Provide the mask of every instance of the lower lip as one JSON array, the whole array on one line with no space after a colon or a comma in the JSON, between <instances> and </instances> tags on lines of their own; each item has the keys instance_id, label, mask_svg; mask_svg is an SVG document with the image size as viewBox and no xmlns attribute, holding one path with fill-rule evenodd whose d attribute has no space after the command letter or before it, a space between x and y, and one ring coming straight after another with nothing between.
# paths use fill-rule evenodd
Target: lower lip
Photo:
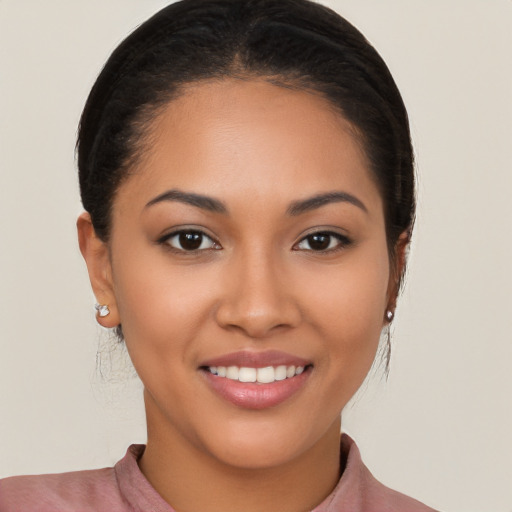
<instances>
[{"instance_id":1,"label":"lower lip","mask_svg":"<svg viewBox=\"0 0 512 512\"><path fill-rule=\"evenodd\" d=\"M248 409L259 410L274 407L284 402L300 391L308 379L311 372L312 367L307 367L302 374L293 377L267 384L255 383L244 383L239 381L217 376L206 370L202 370L208 383L215 393L219 395L224 399L239 407Z\"/></svg>"}]
</instances>

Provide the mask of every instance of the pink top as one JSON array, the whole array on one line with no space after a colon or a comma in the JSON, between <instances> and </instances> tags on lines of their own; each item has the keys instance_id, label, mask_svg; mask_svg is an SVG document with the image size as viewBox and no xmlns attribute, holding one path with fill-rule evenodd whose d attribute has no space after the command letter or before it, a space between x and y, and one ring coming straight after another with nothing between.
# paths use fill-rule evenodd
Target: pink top
<instances>
[{"instance_id":1,"label":"pink top","mask_svg":"<svg viewBox=\"0 0 512 512\"><path fill-rule=\"evenodd\" d=\"M87 512L91 511L126 512L175 512L173 508L158 494L141 472L137 463L145 448L143 444L133 444L128 449L125 456L112 468L33 476L17 476L0 480L0 512ZM362 462L358 448L349 436L343 434L341 438L342 460L346 467L334 491L311 512L435 512L431 508L386 487L377 481Z\"/></svg>"}]
</instances>

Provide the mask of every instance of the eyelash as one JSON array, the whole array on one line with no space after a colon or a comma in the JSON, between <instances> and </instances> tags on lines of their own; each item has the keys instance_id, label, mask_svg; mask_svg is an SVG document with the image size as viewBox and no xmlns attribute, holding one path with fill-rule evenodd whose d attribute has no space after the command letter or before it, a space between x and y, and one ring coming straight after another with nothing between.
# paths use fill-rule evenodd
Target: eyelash
<instances>
[{"instance_id":1,"label":"eyelash","mask_svg":"<svg viewBox=\"0 0 512 512\"><path fill-rule=\"evenodd\" d=\"M182 229L168 234L160 238L157 242L160 244L165 245L171 250L176 253L193 255L204 251L221 250L220 244L211 237L202 231L197 229ZM344 249L351 245L352 241L346 236L336 232L328 231L315 231L302 238L298 243L294 245L293 250L302 250L313 253L322 254L330 254ZM191 241L190 235L201 237L199 247L188 250L184 248L179 237L188 234ZM316 250L311 248L311 242L313 237L329 237L329 243L327 248ZM181 248L172 246L170 243L171 240L178 237L178 242ZM310 245L310 249L297 249L295 248L306 242ZM206 239L210 240L213 247L201 248ZM331 247L334 238L338 243L333 247Z\"/></svg>"},{"instance_id":2,"label":"eyelash","mask_svg":"<svg viewBox=\"0 0 512 512\"><path fill-rule=\"evenodd\" d=\"M157 241L159 244L166 245L168 249L172 250L174 252L182 254L188 254L192 255L200 252L207 251L218 250L222 247L214 239L202 231L197 229L182 229L163 236ZM200 236L200 246L197 248L189 250L182 248L171 246L170 241L174 238L178 238L178 239L180 246L182 241L179 238L184 235ZM205 240L206 239L210 240L215 247L201 248Z\"/></svg>"},{"instance_id":3,"label":"eyelash","mask_svg":"<svg viewBox=\"0 0 512 512\"><path fill-rule=\"evenodd\" d=\"M344 249L348 247L352 244L352 240L346 236L336 232L328 231L323 231L321 230L310 233L301 239L294 247L306 242L313 237L329 237L329 243L327 249L317 250L310 248L305 250L309 252L321 254L330 254ZM338 243L333 247L331 247L334 238Z\"/></svg>"}]
</instances>

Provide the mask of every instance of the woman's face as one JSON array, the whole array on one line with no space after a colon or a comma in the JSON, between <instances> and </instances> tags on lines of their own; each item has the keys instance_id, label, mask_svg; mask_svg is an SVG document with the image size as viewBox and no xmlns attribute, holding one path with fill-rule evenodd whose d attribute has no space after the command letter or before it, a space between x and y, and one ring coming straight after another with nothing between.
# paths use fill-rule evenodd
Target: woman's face
<instances>
[{"instance_id":1,"label":"woman's face","mask_svg":"<svg viewBox=\"0 0 512 512\"><path fill-rule=\"evenodd\" d=\"M349 124L318 95L278 87L262 80L229 80L193 84L153 122L144 158L120 188L114 202L108 273L112 296L97 299L111 302L111 322L121 322L129 354L144 385L149 435L171 436L185 445L231 465L254 468L280 465L316 446L339 429L339 413L361 384L374 358L391 293L389 261L381 196Z\"/></svg>"}]
</instances>

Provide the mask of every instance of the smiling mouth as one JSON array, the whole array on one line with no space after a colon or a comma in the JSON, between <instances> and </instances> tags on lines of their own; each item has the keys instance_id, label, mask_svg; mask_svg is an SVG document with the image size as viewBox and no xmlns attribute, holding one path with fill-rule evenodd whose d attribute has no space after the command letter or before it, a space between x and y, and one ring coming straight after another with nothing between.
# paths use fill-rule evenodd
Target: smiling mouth
<instances>
[{"instance_id":1,"label":"smiling mouth","mask_svg":"<svg viewBox=\"0 0 512 512\"><path fill-rule=\"evenodd\" d=\"M240 382L245 383L269 384L278 381L289 379L302 374L309 365L305 366L283 365L278 366L254 367L222 366L208 366L203 369L218 377Z\"/></svg>"},{"instance_id":2,"label":"smiling mouth","mask_svg":"<svg viewBox=\"0 0 512 512\"><path fill-rule=\"evenodd\" d=\"M257 410L269 409L288 401L306 387L315 367L312 361L293 354L276 350L256 351L242 350L236 352L228 353L202 361L198 368L207 386L215 395L239 408Z\"/></svg>"}]
</instances>

